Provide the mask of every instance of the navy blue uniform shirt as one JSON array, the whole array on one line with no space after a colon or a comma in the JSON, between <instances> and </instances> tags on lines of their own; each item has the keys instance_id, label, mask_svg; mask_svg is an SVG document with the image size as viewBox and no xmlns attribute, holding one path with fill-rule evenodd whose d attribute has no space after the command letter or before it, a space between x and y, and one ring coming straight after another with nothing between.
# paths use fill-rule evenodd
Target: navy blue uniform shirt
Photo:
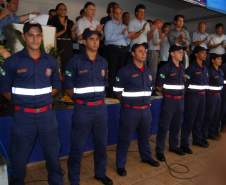
<instances>
[{"instance_id":1,"label":"navy blue uniform shirt","mask_svg":"<svg viewBox=\"0 0 226 185\"><path fill-rule=\"evenodd\" d=\"M151 103L151 99L150 99L152 91L152 78L151 73L148 67L144 66L143 70L139 69L135 64L132 63L120 69L117 76L116 77L115 84L112 90L122 96L122 100L121 103L124 104L128 104L132 106L146 105Z\"/></svg>"},{"instance_id":2,"label":"navy blue uniform shirt","mask_svg":"<svg viewBox=\"0 0 226 185\"><path fill-rule=\"evenodd\" d=\"M73 89L74 94L72 98L75 99L80 99L88 101L94 101L102 99L105 97L105 88L107 84L107 63L104 58L98 55L95 61L91 61L86 54L83 54L79 55L75 55L70 61L66 67L65 74L64 88L67 89Z\"/></svg>"},{"instance_id":3,"label":"navy blue uniform shirt","mask_svg":"<svg viewBox=\"0 0 226 185\"><path fill-rule=\"evenodd\" d=\"M209 69L209 91L221 91L223 87L224 83L224 76L223 72L220 68L217 70L212 66L210 66Z\"/></svg>"},{"instance_id":4,"label":"navy blue uniform shirt","mask_svg":"<svg viewBox=\"0 0 226 185\"><path fill-rule=\"evenodd\" d=\"M1 74L3 82L1 85L1 92L6 92L12 93L12 102L17 105L25 107L38 108L42 106L47 105L52 103L52 89L60 89L61 85L58 66L56 61L49 55L45 53L42 53L39 59L35 60L30 57L26 49L25 49L13 55L4 63L3 70L4 70Z\"/></svg>"},{"instance_id":5,"label":"navy blue uniform shirt","mask_svg":"<svg viewBox=\"0 0 226 185\"><path fill-rule=\"evenodd\" d=\"M187 92L191 92L204 91L207 89L208 89L208 78L209 80L208 70L206 66L205 65L201 66L199 65L195 62L196 63L193 63L186 69L185 74L186 72L185 76L187 80L186 79Z\"/></svg>"},{"instance_id":6,"label":"navy blue uniform shirt","mask_svg":"<svg viewBox=\"0 0 226 185\"><path fill-rule=\"evenodd\" d=\"M157 86L163 88L163 93L172 95L179 96L184 95L185 81L185 73L183 64L180 63L179 67L176 67L174 63L171 61L170 61L162 67L160 68L159 73L157 80Z\"/></svg>"}]
</instances>

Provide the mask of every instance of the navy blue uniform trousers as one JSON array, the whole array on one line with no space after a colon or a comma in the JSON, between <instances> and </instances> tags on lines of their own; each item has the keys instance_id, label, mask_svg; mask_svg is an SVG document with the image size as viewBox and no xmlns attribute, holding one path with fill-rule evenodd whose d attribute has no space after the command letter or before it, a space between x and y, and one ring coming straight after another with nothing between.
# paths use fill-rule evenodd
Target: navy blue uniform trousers
<instances>
[{"instance_id":1,"label":"navy blue uniform trousers","mask_svg":"<svg viewBox=\"0 0 226 185\"><path fill-rule=\"evenodd\" d=\"M209 138L207 137L210 136L216 136L219 134L220 128L220 121L221 103L221 96L219 95L213 95L207 94L206 107L205 122L203 126L203 131L205 139Z\"/></svg>"},{"instance_id":2,"label":"navy blue uniform trousers","mask_svg":"<svg viewBox=\"0 0 226 185\"><path fill-rule=\"evenodd\" d=\"M12 127L11 143L10 148L11 170L12 174L11 175L10 184L15 185L25 185L24 180L26 173L26 165L35 143L38 138L46 161L46 165L48 172L48 179L49 185L63 185L63 177L58 157L59 157L60 143L59 141L58 126L56 119L55 114L51 109L47 111L42 113L26 113L21 111L15 112L14 119L14 123Z\"/></svg>"},{"instance_id":3,"label":"navy blue uniform trousers","mask_svg":"<svg viewBox=\"0 0 226 185\"><path fill-rule=\"evenodd\" d=\"M184 99L176 100L168 98L163 98L163 101L161 107L161 111L160 116L159 125L156 142L156 151L159 153L164 153L166 137L167 137L167 133L169 130L169 146L172 150L173 149L177 148L179 143L179 136L182 123L183 119L184 107Z\"/></svg>"},{"instance_id":4,"label":"navy blue uniform trousers","mask_svg":"<svg viewBox=\"0 0 226 185\"><path fill-rule=\"evenodd\" d=\"M94 158L95 176L100 177L105 177L107 158L106 152L107 138L107 112L106 105L95 106L91 107L83 105L76 104L74 110L72 120L71 143L71 148L69 156L68 166L69 174L69 179L72 185L76 185L79 184L80 178L80 169L83 151L88 138L91 133L93 137L94 149Z\"/></svg>"},{"instance_id":5,"label":"navy blue uniform trousers","mask_svg":"<svg viewBox=\"0 0 226 185\"><path fill-rule=\"evenodd\" d=\"M118 140L116 156L116 164L117 168L124 168L126 163L128 150L132 137L135 131L137 132L138 140L138 144L140 156L142 160L149 160L151 157L151 153L149 141L150 128L151 118L151 112L149 108L147 109L139 109L121 108L120 119L120 124L118 134Z\"/></svg>"},{"instance_id":6,"label":"navy blue uniform trousers","mask_svg":"<svg viewBox=\"0 0 226 185\"><path fill-rule=\"evenodd\" d=\"M189 147L189 138L192 132L193 139L193 143L194 142L200 143L203 142L204 138L202 131L203 123L204 125L205 107L206 98L205 94L198 94L198 92L190 92L185 94L185 106L184 121L182 125L181 134L181 146L184 147Z\"/></svg>"}]
</instances>

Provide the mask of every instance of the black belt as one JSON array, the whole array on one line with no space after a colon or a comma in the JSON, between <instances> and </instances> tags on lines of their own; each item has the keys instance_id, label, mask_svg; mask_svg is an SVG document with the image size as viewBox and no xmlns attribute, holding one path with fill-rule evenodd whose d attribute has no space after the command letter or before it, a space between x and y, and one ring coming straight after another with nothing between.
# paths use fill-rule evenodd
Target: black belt
<instances>
[{"instance_id":1,"label":"black belt","mask_svg":"<svg viewBox=\"0 0 226 185\"><path fill-rule=\"evenodd\" d=\"M113 47L121 49L125 49L129 47L128 46L118 45L106 45L109 47Z\"/></svg>"}]
</instances>

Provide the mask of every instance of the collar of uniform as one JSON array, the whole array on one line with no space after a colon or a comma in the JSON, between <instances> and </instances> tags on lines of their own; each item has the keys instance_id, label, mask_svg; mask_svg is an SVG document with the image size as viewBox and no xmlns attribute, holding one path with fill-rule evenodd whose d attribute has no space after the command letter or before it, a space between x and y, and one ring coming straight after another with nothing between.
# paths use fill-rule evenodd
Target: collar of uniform
<instances>
[{"instance_id":1,"label":"collar of uniform","mask_svg":"<svg viewBox=\"0 0 226 185\"><path fill-rule=\"evenodd\" d=\"M82 58L86 60L87 61L92 62L90 63L95 63L100 60L100 57L97 53L96 59L94 61L90 60L87 54L82 54Z\"/></svg>"},{"instance_id":2,"label":"collar of uniform","mask_svg":"<svg viewBox=\"0 0 226 185\"><path fill-rule=\"evenodd\" d=\"M138 68L133 62L132 65L135 69L136 70L140 72L144 72L146 68L145 63L144 66L142 68Z\"/></svg>"},{"instance_id":3,"label":"collar of uniform","mask_svg":"<svg viewBox=\"0 0 226 185\"><path fill-rule=\"evenodd\" d=\"M179 66L179 67L176 66L172 60L168 61L170 62L170 65L178 69L180 69L183 65L180 61Z\"/></svg>"},{"instance_id":4,"label":"collar of uniform","mask_svg":"<svg viewBox=\"0 0 226 185\"><path fill-rule=\"evenodd\" d=\"M195 60L194 64L195 66L201 69L204 69L204 63L201 67Z\"/></svg>"},{"instance_id":5,"label":"collar of uniform","mask_svg":"<svg viewBox=\"0 0 226 185\"><path fill-rule=\"evenodd\" d=\"M22 56L26 57L33 60L33 61L37 61L34 59L32 59L28 53L27 49L25 47L21 52ZM41 54L39 60L44 59L42 58L46 58L46 53L41 51Z\"/></svg>"}]
</instances>

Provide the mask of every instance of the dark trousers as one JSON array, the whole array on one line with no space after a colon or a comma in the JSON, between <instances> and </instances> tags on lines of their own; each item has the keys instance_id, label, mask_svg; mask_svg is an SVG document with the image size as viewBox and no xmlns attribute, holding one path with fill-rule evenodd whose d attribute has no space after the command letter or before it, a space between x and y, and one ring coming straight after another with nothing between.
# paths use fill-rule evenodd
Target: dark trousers
<instances>
[{"instance_id":1,"label":"dark trousers","mask_svg":"<svg viewBox=\"0 0 226 185\"><path fill-rule=\"evenodd\" d=\"M181 138L181 146L184 147L189 147L189 138L192 132L193 138L193 142L199 143L203 142L203 138L202 127L204 123L205 108L205 104L206 98L205 94L202 95L197 92L188 92L185 97L185 105L184 120L182 125Z\"/></svg>"},{"instance_id":2,"label":"dark trousers","mask_svg":"<svg viewBox=\"0 0 226 185\"><path fill-rule=\"evenodd\" d=\"M66 66L69 61L73 56L73 45L72 40L57 40L57 48L60 55L60 69L62 74L64 74L64 71Z\"/></svg>"},{"instance_id":3,"label":"dark trousers","mask_svg":"<svg viewBox=\"0 0 226 185\"><path fill-rule=\"evenodd\" d=\"M108 63L109 79L109 86L107 89L107 96L109 97L113 97L113 87L115 80L115 78L119 69L125 65L127 61L129 56L128 52L128 48L126 47L122 47L122 48L112 45L108 45L107 47L106 45L104 51L107 53L103 54L106 56L106 59Z\"/></svg>"},{"instance_id":4,"label":"dark trousers","mask_svg":"<svg viewBox=\"0 0 226 185\"><path fill-rule=\"evenodd\" d=\"M221 108L221 129L224 129L226 126L226 87L225 84L222 92L222 96L220 97L222 97Z\"/></svg>"},{"instance_id":5,"label":"dark trousers","mask_svg":"<svg viewBox=\"0 0 226 185\"><path fill-rule=\"evenodd\" d=\"M116 156L116 164L117 168L124 168L126 164L128 149L134 132L137 132L138 140L138 144L140 156L142 160L149 160L151 157L151 153L149 141L150 129L151 117L151 113L150 109L141 110L135 109L122 108L121 110L120 117L120 122L118 140Z\"/></svg>"},{"instance_id":6,"label":"dark trousers","mask_svg":"<svg viewBox=\"0 0 226 185\"><path fill-rule=\"evenodd\" d=\"M14 116L14 123L12 127L12 131L10 149L10 154L12 175L10 180L10 184L15 185L25 185L24 180L26 173L26 165L28 161L34 145L37 139L39 139L43 152L46 161L46 165L48 172L48 181L50 185L63 185L63 177L58 157L60 147L58 131L58 126L56 121L55 114L52 110L42 113L32 113L16 112Z\"/></svg>"},{"instance_id":7,"label":"dark trousers","mask_svg":"<svg viewBox=\"0 0 226 185\"><path fill-rule=\"evenodd\" d=\"M206 107L206 112L204 121L203 130L204 138L207 139L209 135L210 136L216 136L219 134L220 124L220 120L221 102L221 97L220 95L216 95L208 94L207 92Z\"/></svg>"},{"instance_id":8,"label":"dark trousers","mask_svg":"<svg viewBox=\"0 0 226 185\"><path fill-rule=\"evenodd\" d=\"M167 133L169 130L169 146L172 150L173 149L177 148L179 144L179 137L181 126L183 120L184 106L184 99L178 100L171 99L167 98L163 98L163 101L161 107L161 111L160 115L159 126L157 134L156 145L156 151L159 153L164 153L166 137L167 137Z\"/></svg>"},{"instance_id":9,"label":"dark trousers","mask_svg":"<svg viewBox=\"0 0 226 185\"><path fill-rule=\"evenodd\" d=\"M95 176L100 177L105 177L107 158L106 152L107 138L107 115L106 106L104 105L94 107L90 107L81 105L75 105L75 110L72 119L71 143L71 148L69 156L68 166L69 174L69 179L72 185L78 185L80 180L80 169L83 151L87 140L89 135L92 134L93 138L94 148L94 156Z\"/></svg>"}]
</instances>

